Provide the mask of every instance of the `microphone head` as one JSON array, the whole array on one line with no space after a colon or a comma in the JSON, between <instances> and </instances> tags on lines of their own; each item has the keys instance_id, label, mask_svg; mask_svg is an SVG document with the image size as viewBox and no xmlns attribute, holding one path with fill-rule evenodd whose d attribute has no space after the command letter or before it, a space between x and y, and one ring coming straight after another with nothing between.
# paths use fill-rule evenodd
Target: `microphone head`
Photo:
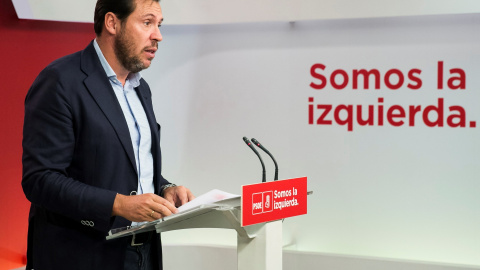
<instances>
[{"instance_id":1,"label":"microphone head","mask_svg":"<svg viewBox=\"0 0 480 270\"><path fill-rule=\"evenodd\" d=\"M259 146L260 146L260 143L254 138L252 138L251 141L255 144Z\"/></svg>"},{"instance_id":2,"label":"microphone head","mask_svg":"<svg viewBox=\"0 0 480 270\"><path fill-rule=\"evenodd\" d=\"M248 145L252 144L251 143L248 139L248 138L244 136L243 138L244 142Z\"/></svg>"}]
</instances>

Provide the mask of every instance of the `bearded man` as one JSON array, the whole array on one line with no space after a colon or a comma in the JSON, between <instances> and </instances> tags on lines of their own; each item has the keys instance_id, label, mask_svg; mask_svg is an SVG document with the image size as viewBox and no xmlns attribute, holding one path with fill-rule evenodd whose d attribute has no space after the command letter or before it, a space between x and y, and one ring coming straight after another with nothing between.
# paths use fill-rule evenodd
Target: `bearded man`
<instances>
[{"instance_id":1,"label":"bearded man","mask_svg":"<svg viewBox=\"0 0 480 270\"><path fill-rule=\"evenodd\" d=\"M84 50L54 61L41 72L32 85L26 97L23 142L23 174L22 185L27 199L31 202L28 237L27 268L37 270L76 269L83 270L162 269L161 244L159 236L153 232L107 241L105 237L110 229L135 225L139 222L152 221L177 212L175 208L195 198L187 188L170 183L161 174L160 127L157 123L153 110L150 88L138 72L150 66L162 37L159 28L163 20L161 7L158 0L98 0L95 8L94 23L96 38Z\"/></svg>"}]
</instances>

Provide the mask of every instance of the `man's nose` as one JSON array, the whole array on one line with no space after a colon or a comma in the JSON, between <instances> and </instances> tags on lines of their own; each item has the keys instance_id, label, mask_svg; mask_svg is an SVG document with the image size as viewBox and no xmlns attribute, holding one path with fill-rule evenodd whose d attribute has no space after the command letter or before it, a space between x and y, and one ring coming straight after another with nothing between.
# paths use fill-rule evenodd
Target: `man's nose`
<instances>
[{"instance_id":1,"label":"man's nose","mask_svg":"<svg viewBox=\"0 0 480 270\"><path fill-rule=\"evenodd\" d=\"M160 27L159 27L155 29L151 36L151 39L156 40L158 42L162 41L163 38L161 33L160 31Z\"/></svg>"}]
</instances>

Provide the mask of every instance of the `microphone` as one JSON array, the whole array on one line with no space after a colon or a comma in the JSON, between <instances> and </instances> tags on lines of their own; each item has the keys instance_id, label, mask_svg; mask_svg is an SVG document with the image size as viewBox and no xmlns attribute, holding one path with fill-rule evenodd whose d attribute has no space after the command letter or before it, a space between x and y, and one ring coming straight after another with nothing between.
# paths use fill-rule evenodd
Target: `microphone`
<instances>
[{"instance_id":1,"label":"microphone","mask_svg":"<svg viewBox=\"0 0 480 270\"><path fill-rule=\"evenodd\" d=\"M270 156L274 163L275 167L275 172L274 181L278 180L278 166L276 161L271 153L264 147L254 138L252 138L251 141L266 153Z\"/></svg>"},{"instance_id":2,"label":"microphone","mask_svg":"<svg viewBox=\"0 0 480 270\"><path fill-rule=\"evenodd\" d=\"M249 141L247 137L243 137L243 139L248 146L253 150L258 157L261 163L263 171L262 178L262 182L266 182L266 172L264 163L261 157L257 151L253 146L250 141Z\"/></svg>"}]
</instances>

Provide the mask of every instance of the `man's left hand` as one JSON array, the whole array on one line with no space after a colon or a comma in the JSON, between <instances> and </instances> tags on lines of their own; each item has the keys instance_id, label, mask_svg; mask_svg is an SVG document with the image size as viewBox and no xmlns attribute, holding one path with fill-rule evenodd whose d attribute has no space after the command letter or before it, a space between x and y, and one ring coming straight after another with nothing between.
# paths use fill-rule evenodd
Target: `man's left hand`
<instances>
[{"instance_id":1,"label":"man's left hand","mask_svg":"<svg viewBox=\"0 0 480 270\"><path fill-rule=\"evenodd\" d=\"M174 187L169 187L164 190L164 198L177 207L179 207L184 204L194 199L195 197L189 189L183 186L176 186Z\"/></svg>"}]
</instances>

